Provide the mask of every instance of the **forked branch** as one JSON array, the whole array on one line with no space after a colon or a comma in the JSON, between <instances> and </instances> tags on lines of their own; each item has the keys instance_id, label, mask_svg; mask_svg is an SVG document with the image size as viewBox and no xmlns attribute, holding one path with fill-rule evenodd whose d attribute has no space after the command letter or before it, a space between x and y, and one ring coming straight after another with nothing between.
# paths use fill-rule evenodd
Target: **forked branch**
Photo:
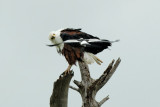
<instances>
[{"instance_id":1,"label":"forked branch","mask_svg":"<svg viewBox=\"0 0 160 107\"><path fill-rule=\"evenodd\" d=\"M121 61L121 60L119 57L118 60L115 62L113 59L112 61L107 68L100 77L96 80L95 80L91 78L88 66L85 62L78 62L79 64L81 75L81 82L74 80L74 82L78 87L79 88L72 87L74 86L69 86L71 78L73 77L73 72L71 72L68 74L63 73L59 78L56 82L54 82L53 92L50 99L50 107L67 107L68 95L68 88L70 88L80 93L82 98L83 104L82 102L82 107L99 107L105 102L109 99L109 96L108 96L104 98L99 102L96 101L95 97L98 91L106 84L113 74L117 68Z\"/></svg>"},{"instance_id":2,"label":"forked branch","mask_svg":"<svg viewBox=\"0 0 160 107\"><path fill-rule=\"evenodd\" d=\"M90 75L89 68L88 70L88 65L84 62L79 62L79 64L81 75L82 80L83 81L79 82L75 80L74 81L75 84L79 87L78 91L81 95L83 103L82 102L82 107L99 107L105 102L109 99L109 96L106 97L99 102L96 101L95 98L96 95L99 90L106 84L113 74L117 68L121 61L121 60L119 57L118 59L115 63L115 60L112 60L112 61L107 68L100 77L96 80L92 79ZM76 90L78 89L74 89L72 86L72 89Z\"/></svg>"},{"instance_id":3,"label":"forked branch","mask_svg":"<svg viewBox=\"0 0 160 107\"><path fill-rule=\"evenodd\" d=\"M114 60L112 60L112 61L104 72L99 78L99 79L96 80L94 84L95 84L96 90L97 91L101 89L108 81L116 70L121 61L121 60L119 57L118 59L115 63L114 65Z\"/></svg>"}]
</instances>

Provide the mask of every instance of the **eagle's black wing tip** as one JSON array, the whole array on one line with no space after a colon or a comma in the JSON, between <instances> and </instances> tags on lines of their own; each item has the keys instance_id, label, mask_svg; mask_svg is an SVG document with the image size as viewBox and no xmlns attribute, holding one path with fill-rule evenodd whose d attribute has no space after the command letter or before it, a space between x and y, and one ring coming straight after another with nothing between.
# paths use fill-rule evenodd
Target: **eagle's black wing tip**
<instances>
[{"instance_id":1,"label":"eagle's black wing tip","mask_svg":"<svg viewBox=\"0 0 160 107\"><path fill-rule=\"evenodd\" d=\"M75 30L81 31L82 29L83 28L79 28Z\"/></svg>"},{"instance_id":2,"label":"eagle's black wing tip","mask_svg":"<svg viewBox=\"0 0 160 107\"><path fill-rule=\"evenodd\" d=\"M63 30L61 31L81 31L83 29L81 28L67 28Z\"/></svg>"}]
</instances>

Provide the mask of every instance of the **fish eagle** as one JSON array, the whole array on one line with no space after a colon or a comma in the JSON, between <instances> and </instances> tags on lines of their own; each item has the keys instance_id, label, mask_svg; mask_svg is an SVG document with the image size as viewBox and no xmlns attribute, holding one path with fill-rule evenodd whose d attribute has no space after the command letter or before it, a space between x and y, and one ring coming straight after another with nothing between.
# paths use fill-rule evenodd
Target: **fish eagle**
<instances>
[{"instance_id":1,"label":"fish eagle","mask_svg":"<svg viewBox=\"0 0 160 107\"><path fill-rule=\"evenodd\" d=\"M119 40L114 41L104 40L106 39L101 39L97 37L91 35L81 31L81 29L65 28L67 29L63 29L55 31L50 32L49 36L49 40L54 44L50 45L47 45L51 47L54 46L57 48L57 52L60 54L64 55L69 65L67 69L64 71L67 73L69 72L72 66L76 64L76 61L83 61L87 64L91 64L94 62L95 62L100 65L102 63L103 63L99 58L94 55L108 48L113 42L117 42Z\"/></svg>"}]
</instances>

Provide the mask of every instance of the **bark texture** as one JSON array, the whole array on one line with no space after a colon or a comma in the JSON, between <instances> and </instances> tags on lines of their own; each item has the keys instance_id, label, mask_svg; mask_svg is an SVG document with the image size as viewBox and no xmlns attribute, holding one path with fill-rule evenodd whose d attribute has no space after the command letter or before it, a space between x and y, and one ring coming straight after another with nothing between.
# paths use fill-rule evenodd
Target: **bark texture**
<instances>
[{"instance_id":1,"label":"bark texture","mask_svg":"<svg viewBox=\"0 0 160 107\"><path fill-rule=\"evenodd\" d=\"M58 80L54 82L53 91L53 92L50 98L50 107L67 107L68 103L68 91L70 82L73 76L73 72L72 71L68 74L64 74L64 73L60 75L59 79L56 79Z\"/></svg>"},{"instance_id":2,"label":"bark texture","mask_svg":"<svg viewBox=\"0 0 160 107\"><path fill-rule=\"evenodd\" d=\"M101 105L109 99L109 96L104 97L100 102L96 101L95 97L97 93L108 81L116 70L121 61L121 60L119 57L116 62L113 59L112 61L108 66L107 68L99 78L97 79L96 80L91 77L90 74L88 66L85 62L78 62L80 68L81 78L82 79L81 82L74 80L74 82L78 87L79 88L72 87L74 86L69 86L71 80L73 76L73 72L72 71L68 74L64 74L64 73L60 75L59 79L56 79L58 80L54 82L53 92L50 98L50 107L67 107L68 103L68 89L69 87L74 90L80 93L80 94L82 98L82 107L101 107Z\"/></svg>"},{"instance_id":3,"label":"bark texture","mask_svg":"<svg viewBox=\"0 0 160 107\"><path fill-rule=\"evenodd\" d=\"M74 83L79 87L77 88L76 88L72 86L70 86L70 88L80 93L83 102L82 103L82 107L101 107L102 104L109 99L109 96L107 96L100 101L101 102L96 101L95 97L98 91L106 84L113 74L117 68L121 61L121 60L119 57L115 63L115 60L112 60L112 61L104 72L99 78L95 80L91 78L88 66L85 62L78 62L79 64L81 74L81 78L82 78L81 82L80 82L76 80L74 80Z\"/></svg>"}]
</instances>

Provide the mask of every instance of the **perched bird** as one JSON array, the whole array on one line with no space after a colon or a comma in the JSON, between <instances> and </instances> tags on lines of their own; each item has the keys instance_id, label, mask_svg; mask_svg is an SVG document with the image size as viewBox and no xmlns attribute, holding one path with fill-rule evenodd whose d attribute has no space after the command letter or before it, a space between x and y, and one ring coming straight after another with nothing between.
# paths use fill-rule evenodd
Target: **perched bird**
<instances>
[{"instance_id":1,"label":"perched bird","mask_svg":"<svg viewBox=\"0 0 160 107\"><path fill-rule=\"evenodd\" d=\"M113 42L117 42L119 40L113 41L112 41L101 39L97 37L95 37L91 35L81 31L81 29L65 28L67 29L63 29L55 31L50 32L49 36L49 40L54 44L50 45L47 45L51 47L54 46L57 48L57 52L65 56L66 59L69 65L67 69L64 71L67 73L69 72L72 66L72 65L76 64L76 61L83 61L88 64L95 62L100 65L102 63L103 63L99 58L94 55L108 48Z\"/></svg>"}]
</instances>

